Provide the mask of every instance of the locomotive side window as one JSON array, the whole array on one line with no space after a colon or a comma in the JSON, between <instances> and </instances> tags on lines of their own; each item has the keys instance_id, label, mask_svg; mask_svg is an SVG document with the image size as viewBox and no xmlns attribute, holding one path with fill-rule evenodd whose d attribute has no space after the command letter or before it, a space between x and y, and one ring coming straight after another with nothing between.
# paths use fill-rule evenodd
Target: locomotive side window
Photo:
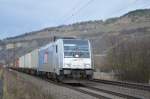
<instances>
[{"instance_id":1,"label":"locomotive side window","mask_svg":"<svg viewBox=\"0 0 150 99\"><path fill-rule=\"evenodd\" d=\"M56 54L58 51L58 46L56 44Z\"/></svg>"}]
</instances>

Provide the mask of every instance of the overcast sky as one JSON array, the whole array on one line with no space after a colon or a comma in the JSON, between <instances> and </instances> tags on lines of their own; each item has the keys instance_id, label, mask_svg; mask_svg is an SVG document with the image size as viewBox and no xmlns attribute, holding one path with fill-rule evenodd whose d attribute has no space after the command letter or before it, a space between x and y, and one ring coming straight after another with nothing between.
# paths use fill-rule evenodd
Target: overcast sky
<instances>
[{"instance_id":1,"label":"overcast sky","mask_svg":"<svg viewBox=\"0 0 150 99\"><path fill-rule=\"evenodd\" d=\"M91 20L105 20L112 17L119 16L120 16L132 10L144 8L150 8L150 0L0 0L0 39L7 37L14 36L22 34L26 32L30 32L36 30L42 29L43 28L65 24L75 23L75 22Z\"/></svg>"}]
</instances>

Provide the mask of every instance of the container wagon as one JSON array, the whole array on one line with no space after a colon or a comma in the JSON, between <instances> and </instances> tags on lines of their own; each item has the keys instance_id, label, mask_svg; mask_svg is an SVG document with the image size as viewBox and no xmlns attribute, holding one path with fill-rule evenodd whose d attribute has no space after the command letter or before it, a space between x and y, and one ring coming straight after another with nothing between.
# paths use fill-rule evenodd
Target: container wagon
<instances>
[{"instance_id":1,"label":"container wagon","mask_svg":"<svg viewBox=\"0 0 150 99\"><path fill-rule=\"evenodd\" d=\"M48 44L47 45L33 51L19 58L19 68L22 68L31 72L34 71L35 74L46 76L49 78L57 79L57 80L69 83L72 82L76 82L87 79L92 79L93 73L92 55L91 46L89 40L81 39L65 38L61 38L56 40L55 41Z\"/></svg>"},{"instance_id":2,"label":"container wagon","mask_svg":"<svg viewBox=\"0 0 150 99\"><path fill-rule=\"evenodd\" d=\"M39 58L38 53L39 55L39 49L36 49L32 51L33 52L28 53L25 55L20 57L19 60L19 66L18 70L25 72L32 73L32 74L36 74L37 70L37 67L39 62Z\"/></svg>"}]
</instances>

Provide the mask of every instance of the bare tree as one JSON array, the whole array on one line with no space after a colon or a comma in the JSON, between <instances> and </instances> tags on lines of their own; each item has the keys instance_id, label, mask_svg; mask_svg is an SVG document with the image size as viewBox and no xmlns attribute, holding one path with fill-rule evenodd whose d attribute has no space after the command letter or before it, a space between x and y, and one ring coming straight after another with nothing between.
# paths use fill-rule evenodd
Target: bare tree
<instances>
[{"instance_id":1,"label":"bare tree","mask_svg":"<svg viewBox=\"0 0 150 99\"><path fill-rule=\"evenodd\" d=\"M108 59L109 66L114 70L116 75L119 79L124 80L138 82L148 82L150 78L150 38L144 37L146 38L139 38L129 39L115 47L111 50L108 53L107 59Z\"/></svg>"}]
</instances>

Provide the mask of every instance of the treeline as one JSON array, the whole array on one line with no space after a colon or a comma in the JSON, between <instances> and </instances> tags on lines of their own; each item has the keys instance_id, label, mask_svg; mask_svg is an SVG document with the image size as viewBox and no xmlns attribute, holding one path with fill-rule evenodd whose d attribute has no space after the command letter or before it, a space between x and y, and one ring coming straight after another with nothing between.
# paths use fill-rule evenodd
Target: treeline
<instances>
[{"instance_id":1,"label":"treeline","mask_svg":"<svg viewBox=\"0 0 150 99\"><path fill-rule=\"evenodd\" d=\"M118 79L127 81L138 82L145 83L149 82L150 78L150 37L144 37L143 39L139 38L129 39L125 41L120 44L119 44L113 48L108 52L108 56L107 57L109 65L115 73L118 78Z\"/></svg>"}]
</instances>

